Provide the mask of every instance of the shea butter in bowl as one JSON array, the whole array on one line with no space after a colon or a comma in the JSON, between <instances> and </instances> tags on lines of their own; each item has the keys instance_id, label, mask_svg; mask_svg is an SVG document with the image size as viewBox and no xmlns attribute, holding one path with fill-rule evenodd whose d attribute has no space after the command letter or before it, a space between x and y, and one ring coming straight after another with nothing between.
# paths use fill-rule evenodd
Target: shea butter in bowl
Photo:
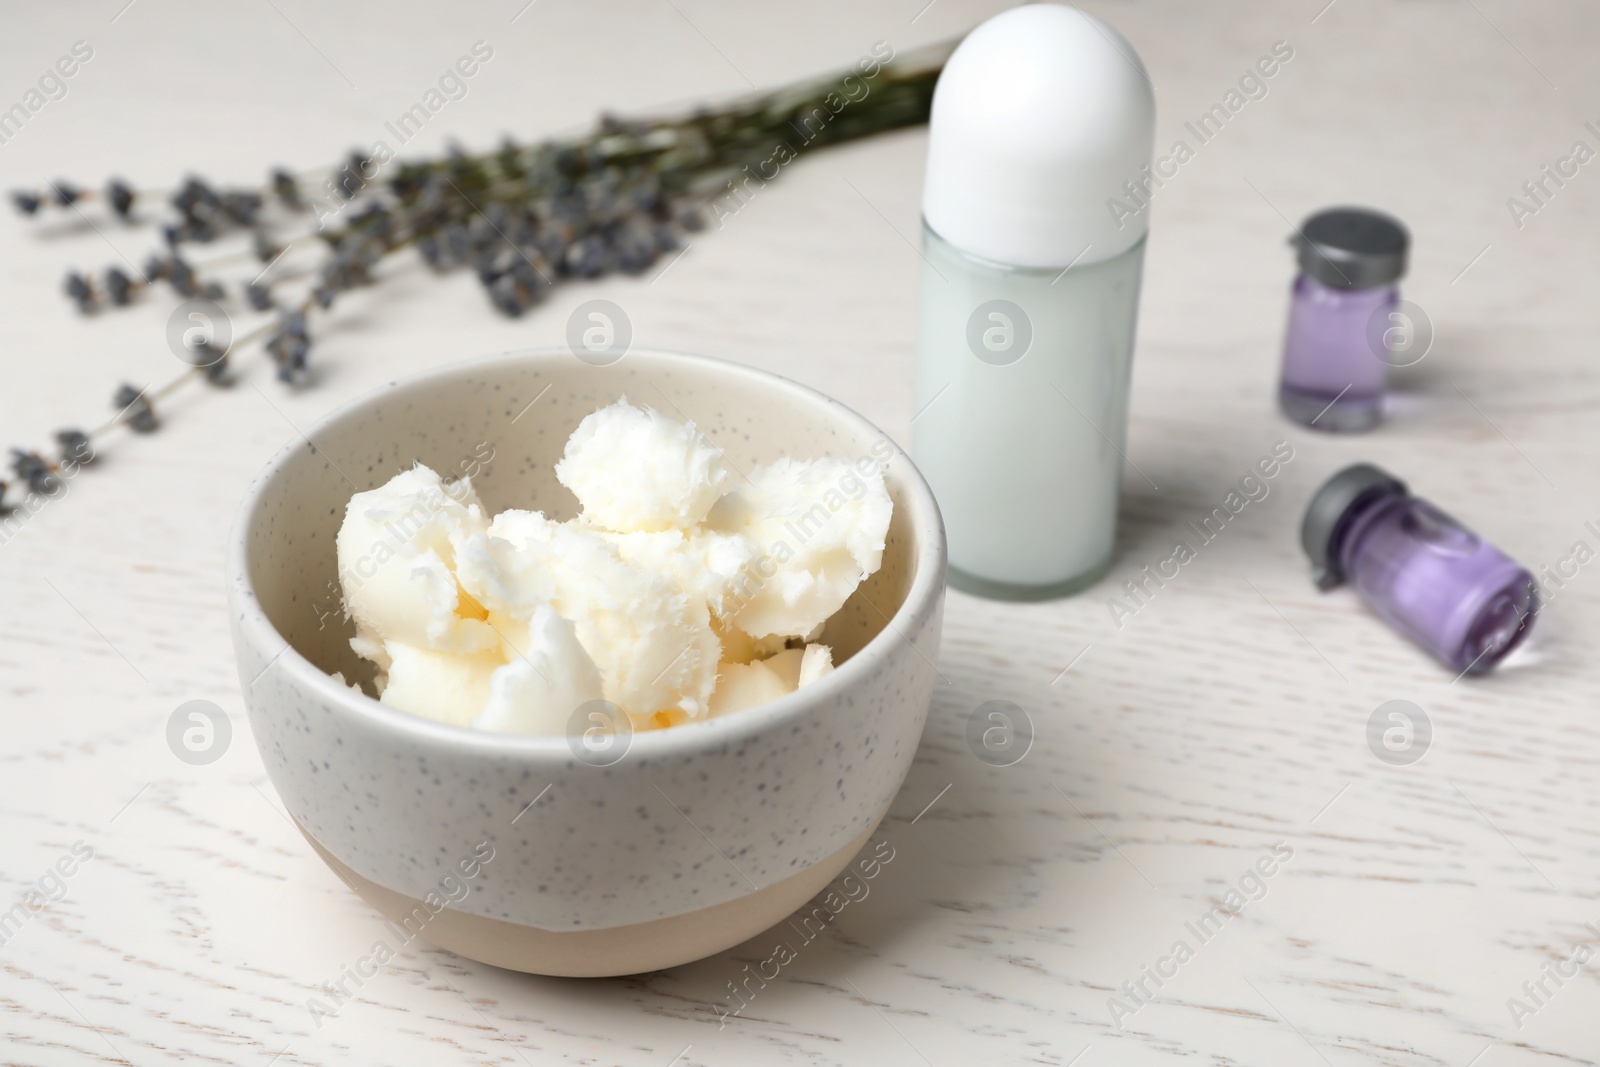
<instances>
[{"instance_id":1,"label":"shea butter in bowl","mask_svg":"<svg viewBox=\"0 0 1600 1067\"><path fill-rule=\"evenodd\" d=\"M317 854L400 931L486 963L539 974L589 976L635 973L684 963L726 949L782 920L858 859L906 775L922 731L934 682L946 568L944 532L932 495L904 453L866 420L819 393L771 374L708 358L634 350L612 365L593 366L561 348L459 364L391 385L323 420L277 456L249 490L232 534L228 582L237 664L253 734L274 787ZM440 721L378 701L375 659L351 649L357 627L345 614L344 586L335 545L350 500L421 464L449 482L465 478L485 514L536 510L553 522L579 521L580 502L555 475L567 442L586 417L623 399L692 426L725 456L732 479L780 460L838 459L880 473L893 505L879 565L807 641L828 647L835 669L775 699L724 714L635 729L575 708L572 729L561 736L526 736ZM770 564L849 512L825 502L783 524L753 564L753 582L771 581ZM590 721L611 727L596 746ZM856 484L842 478L839 499L848 501Z\"/></svg>"}]
</instances>

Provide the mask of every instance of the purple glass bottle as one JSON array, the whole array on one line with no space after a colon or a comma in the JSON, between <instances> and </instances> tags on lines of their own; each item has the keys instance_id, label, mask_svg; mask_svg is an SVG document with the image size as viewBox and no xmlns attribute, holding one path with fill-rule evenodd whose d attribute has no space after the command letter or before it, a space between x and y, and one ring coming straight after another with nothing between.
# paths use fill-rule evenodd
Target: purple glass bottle
<instances>
[{"instance_id":1,"label":"purple glass bottle","mask_svg":"<svg viewBox=\"0 0 1600 1067\"><path fill-rule=\"evenodd\" d=\"M1371 464L1355 464L1335 474L1312 498L1302 524L1302 543L1312 562L1318 587L1326 590L1348 582L1371 608L1385 620L1458 672L1483 673L1493 668L1528 635L1539 605L1534 580L1527 570L1426 501L1410 495L1404 483Z\"/></svg>"},{"instance_id":2,"label":"purple glass bottle","mask_svg":"<svg viewBox=\"0 0 1600 1067\"><path fill-rule=\"evenodd\" d=\"M1290 242L1297 250L1301 273L1293 285L1279 396L1281 409L1292 419L1317 429L1351 432L1369 429L1380 421L1392 340L1391 317L1400 304L1396 283L1404 273L1410 237L1402 225L1387 215L1360 208L1335 208L1310 216Z\"/></svg>"}]
</instances>

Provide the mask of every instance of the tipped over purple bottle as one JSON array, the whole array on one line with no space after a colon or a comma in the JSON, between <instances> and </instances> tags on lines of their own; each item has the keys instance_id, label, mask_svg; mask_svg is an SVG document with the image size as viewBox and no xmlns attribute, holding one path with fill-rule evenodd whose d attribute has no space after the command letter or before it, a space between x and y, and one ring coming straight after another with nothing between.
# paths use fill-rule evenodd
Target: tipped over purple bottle
<instances>
[{"instance_id":1,"label":"tipped over purple bottle","mask_svg":"<svg viewBox=\"0 0 1600 1067\"><path fill-rule=\"evenodd\" d=\"M1392 625L1458 673L1487 673L1527 637L1539 605L1533 576L1526 569L1425 500L1412 496L1404 483L1374 465L1357 464L1339 471L1318 490L1309 504L1302 525L1302 544L1311 561L1317 585L1324 591L1348 582L1368 606Z\"/></svg>"},{"instance_id":2,"label":"tipped over purple bottle","mask_svg":"<svg viewBox=\"0 0 1600 1067\"><path fill-rule=\"evenodd\" d=\"M1338 433L1368 430L1380 422L1389 366L1394 361L1392 319L1400 305L1397 283L1406 269L1409 241L1407 230L1393 217L1363 208L1334 208L1310 216L1290 242L1296 249L1301 272L1293 284L1279 395L1280 407L1288 417L1314 428Z\"/></svg>"}]
</instances>

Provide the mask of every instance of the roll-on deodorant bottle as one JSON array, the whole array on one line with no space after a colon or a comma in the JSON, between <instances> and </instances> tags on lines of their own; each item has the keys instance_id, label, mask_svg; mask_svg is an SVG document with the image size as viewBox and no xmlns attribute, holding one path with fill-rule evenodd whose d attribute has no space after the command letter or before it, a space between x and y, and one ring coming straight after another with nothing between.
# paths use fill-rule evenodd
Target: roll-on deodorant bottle
<instances>
[{"instance_id":1,"label":"roll-on deodorant bottle","mask_svg":"<svg viewBox=\"0 0 1600 1067\"><path fill-rule=\"evenodd\" d=\"M969 592L1009 599L1036 599L1069 593L1092 583L1111 563L1125 444L1130 367L1150 198L1154 111L1153 87L1134 48L1110 25L1071 7L1040 3L1011 9L978 26L955 50L939 79L932 103L926 179L912 453L938 498L948 532L952 584Z\"/></svg>"}]
</instances>

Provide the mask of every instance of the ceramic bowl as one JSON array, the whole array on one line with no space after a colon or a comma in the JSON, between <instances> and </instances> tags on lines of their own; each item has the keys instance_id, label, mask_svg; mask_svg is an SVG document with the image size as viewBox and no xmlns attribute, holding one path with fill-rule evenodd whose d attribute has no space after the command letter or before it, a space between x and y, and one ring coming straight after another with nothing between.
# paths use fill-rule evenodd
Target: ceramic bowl
<instances>
[{"instance_id":1,"label":"ceramic bowl","mask_svg":"<svg viewBox=\"0 0 1600 1067\"><path fill-rule=\"evenodd\" d=\"M946 550L941 519L929 488L906 456L870 423L830 398L780 377L729 362L678 354L632 351L612 365L592 365L563 348L461 363L392 384L328 417L278 454L247 493L231 537L228 588L238 669L254 738L276 791L314 849L346 882L389 919L394 938L418 937L487 964L549 975L610 975L654 970L714 954L776 924L829 884L867 843L909 770L931 700L945 586ZM570 433L586 414L623 396L699 426L738 469L786 456L883 460L895 508L881 567L830 621L823 639L834 647L839 669L792 695L724 718L638 734L601 756L571 739L507 736L446 725L393 710L340 681L370 678L370 666L350 652L333 545L348 499L419 461L446 475L470 474L487 511L535 507L560 520L576 514L577 502L551 472Z\"/></svg>"}]
</instances>

